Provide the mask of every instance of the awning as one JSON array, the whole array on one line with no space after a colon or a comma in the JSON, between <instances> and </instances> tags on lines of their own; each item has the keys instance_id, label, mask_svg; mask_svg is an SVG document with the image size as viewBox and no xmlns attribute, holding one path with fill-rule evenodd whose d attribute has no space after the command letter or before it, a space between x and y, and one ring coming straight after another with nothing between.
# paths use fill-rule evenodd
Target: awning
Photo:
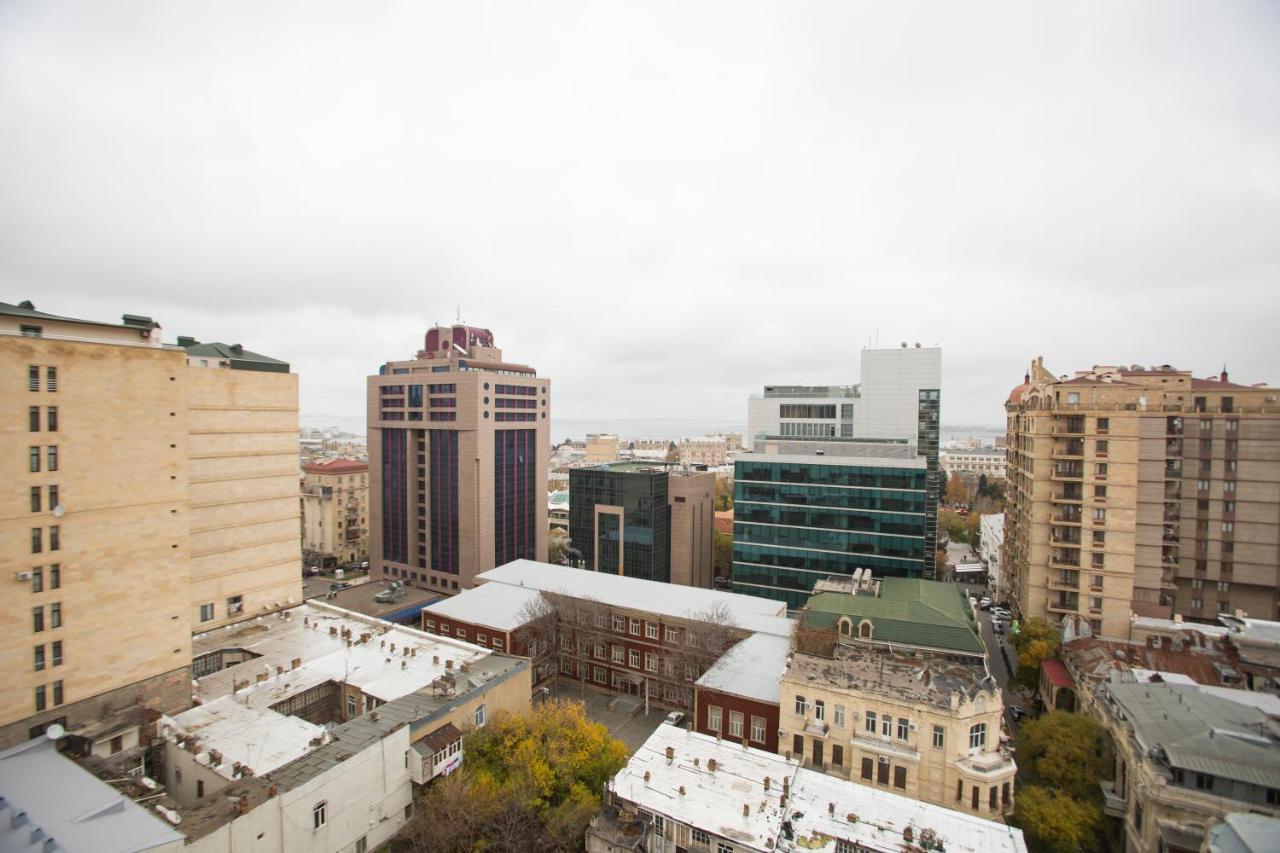
<instances>
[{"instance_id":1,"label":"awning","mask_svg":"<svg viewBox=\"0 0 1280 853\"><path fill-rule=\"evenodd\" d=\"M1042 671L1050 684L1056 687L1075 688L1074 680L1063 664L1055 659L1047 659L1041 662Z\"/></svg>"},{"instance_id":2,"label":"awning","mask_svg":"<svg viewBox=\"0 0 1280 853\"><path fill-rule=\"evenodd\" d=\"M975 573L980 573L985 572L986 568L982 563L964 563L955 565L954 573L958 574Z\"/></svg>"}]
</instances>

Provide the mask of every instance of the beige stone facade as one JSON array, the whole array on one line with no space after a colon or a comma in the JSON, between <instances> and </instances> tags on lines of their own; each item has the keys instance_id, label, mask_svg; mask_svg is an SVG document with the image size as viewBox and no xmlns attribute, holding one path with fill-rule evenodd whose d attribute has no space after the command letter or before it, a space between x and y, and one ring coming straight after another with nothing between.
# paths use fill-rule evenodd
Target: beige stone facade
<instances>
[{"instance_id":1,"label":"beige stone facade","mask_svg":"<svg viewBox=\"0 0 1280 853\"><path fill-rule=\"evenodd\" d=\"M830 658L794 652L781 681L779 750L808 767L919 800L995 819L1013 810L1016 764L1000 745L1003 704L1000 688L975 676L973 665L915 659L905 661L887 651L841 647ZM966 683L966 689L949 690L929 680L941 671L954 676L949 683ZM923 664L926 674L923 679L916 678Z\"/></svg>"},{"instance_id":2,"label":"beige stone facade","mask_svg":"<svg viewBox=\"0 0 1280 853\"><path fill-rule=\"evenodd\" d=\"M191 554L191 617L194 630L206 630L249 617L284 608L301 601L300 555L297 485L298 378L296 374L200 364L199 358L189 358L187 404Z\"/></svg>"},{"instance_id":3,"label":"beige stone facade","mask_svg":"<svg viewBox=\"0 0 1280 853\"><path fill-rule=\"evenodd\" d=\"M1280 544L1280 414L1275 389L1231 383L1225 375L1206 381L1166 366L1152 369L1097 367L1066 380L1053 376L1037 359L1023 384L1014 390L1007 401L1009 452L1004 568L1009 590L1023 616L1079 617L1104 636L1127 637L1130 613L1167 619L1175 612L1189 620L1214 621L1219 614L1241 610L1257 618L1276 619L1280 572L1275 557Z\"/></svg>"},{"instance_id":4,"label":"beige stone facade","mask_svg":"<svg viewBox=\"0 0 1280 853\"><path fill-rule=\"evenodd\" d=\"M715 475L707 472L695 473L669 473L667 485L670 513L670 583L711 589L714 573L714 509Z\"/></svg>"},{"instance_id":5,"label":"beige stone facade","mask_svg":"<svg viewBox=\"0 0 1280 853\"><path fill-rule=\"evenodd\" d=\"M586 454L585 461L589 464L603 464L613 462L619 459L620 444L618 435L608 434L592 434L587 437L585 450Z\"/></svg>"},{"instance_id":6,"label":"beige stone facade","mask_svg":"<svg viewBox=\"0 0 1280 853\"><path fill-rule=\"evenodd\" d=\"M686 438L681 440L678 445L679 462L683 465L705 465L709 467L718 467L727 464L727 441L721 437L704 437L702 438Z\"/></svg>"},{"instance_id":7,"label":"beige stone facade","mask_svg":"<svg viewBox=\"0 0 1280 853\"><path fill-rule=\"evenodd\" d=\"M466 326L435 327L426 334L426 345L414 360L388 362L367 383L370 483L370 573L376 579L399 579L409 584L449 594L470 588L476 574L519 558L545 561L547 554L547 463L549 456L550 381L528 366L505 362L489 331Z\"/></svg>"},{"instance_id":8,"label":"beige stone facade","mask_svg":"<svg viewBox=\"0 0 1280 853\"><path fill-rule=\"evenodd\" d=\"M368 557L368 522L369 512L368 463L342 459L329 462L303 465L303 550L314 558L329 563L364 562Z\"/></svg>"},{"instance_id":9,"label":"beige stone facade","mask_svg":"<svg viewBox=\"0 0 1280 853\"><path fill-rule=\"evenodd\" d=\"M187 435L183 404L189 378L182 350L160 346L158 325L115 326L0 311L0 374L5 381L0 479L5 485L0 510L0 577L9 589L0 599L0 662L8 687L0 696L0 748L22 741L54 720L91 745L136 730L143 705L169 712L188 703L191 655Z\"/></svg>"}]
</instances>

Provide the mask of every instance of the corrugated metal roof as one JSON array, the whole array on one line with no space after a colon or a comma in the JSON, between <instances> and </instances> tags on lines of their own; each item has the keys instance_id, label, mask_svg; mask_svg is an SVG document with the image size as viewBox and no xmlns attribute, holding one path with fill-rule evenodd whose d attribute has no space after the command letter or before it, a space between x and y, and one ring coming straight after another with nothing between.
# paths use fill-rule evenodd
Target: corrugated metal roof
<instances>
[{"instance_id":1,"label":"corrugated metal roof","mask_svg":"<svg viewBox=\"0 0 1280 853\"><path fill-rule=\"evenodd\" d=\"M985 651L969 606L959 587L953 584L906 578L886 578L881 581L879 596L864 592L854 595L843 592L821 592L810 597L802 616L806 624L829 629L836 625L840 616L849 616L856 626L864 618L874 625L873 640L981 653Z\"/></svg>"}]
</instances>

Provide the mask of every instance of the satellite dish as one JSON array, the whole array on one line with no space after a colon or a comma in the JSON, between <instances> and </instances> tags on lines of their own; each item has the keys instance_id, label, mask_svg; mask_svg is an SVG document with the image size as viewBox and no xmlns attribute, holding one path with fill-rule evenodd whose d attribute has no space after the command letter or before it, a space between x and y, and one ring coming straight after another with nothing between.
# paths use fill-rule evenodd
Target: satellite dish
<instances>
[{"instance_id":1,"label":"satellite dish","mask_svg":"<svg viewBox=\"0 0 1280 853\"><path fill-rule=\"evenodd\" d=\"M66 735L66 731L60 724L54 723L49 726L45 732L45 736L50 740L55 742Z\"/></svg>"},{"instance_id":2,"label":"satellite dish","mask_svg":"<svg viewBox=\"0 0 1280 853\"><path fill-rule=\"evenodd\" d=\"M59 504L52 509L52 513L55 517L60 518L65 514L65 509L63 505Z\"/></svg>"}]
</instances>

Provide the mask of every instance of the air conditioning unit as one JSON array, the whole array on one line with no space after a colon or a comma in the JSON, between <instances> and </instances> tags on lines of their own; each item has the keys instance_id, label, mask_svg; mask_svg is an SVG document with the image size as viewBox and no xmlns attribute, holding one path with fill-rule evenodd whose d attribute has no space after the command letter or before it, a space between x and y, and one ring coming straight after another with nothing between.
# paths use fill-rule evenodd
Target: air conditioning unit
<instances>
[{"instance_id":1,"label":"air conditioning unit","mask_svg":"<svg viewBox=\"0 0 1280 853\"><path fill-rule=\"evenodd\" d=\"M880 764L888 764L889 760L887 757L882 755L883 756L879 756L878 760Z\"/></svg>"},{"instance_id":2,"label":"air conditioning unit","mask_svg":"<svg viewBox=\"0 0 1280 853\"><path fill-rule=\"evenodd\" d=\"M32 577L32 573L29 571L20 571L15 573L16 580L21 582L30 581Z\"/></svg>"},{"instance_id":3,"label":"air conditioning unit","mask_svg":"<svg viewBox=\"0 0 1280 853\"><path fill-rule=\"evenodd\" d=\"M918 731L918 724L912 721L909 725L909 730L913 732Z\"/></svg>"}]
</instances>

